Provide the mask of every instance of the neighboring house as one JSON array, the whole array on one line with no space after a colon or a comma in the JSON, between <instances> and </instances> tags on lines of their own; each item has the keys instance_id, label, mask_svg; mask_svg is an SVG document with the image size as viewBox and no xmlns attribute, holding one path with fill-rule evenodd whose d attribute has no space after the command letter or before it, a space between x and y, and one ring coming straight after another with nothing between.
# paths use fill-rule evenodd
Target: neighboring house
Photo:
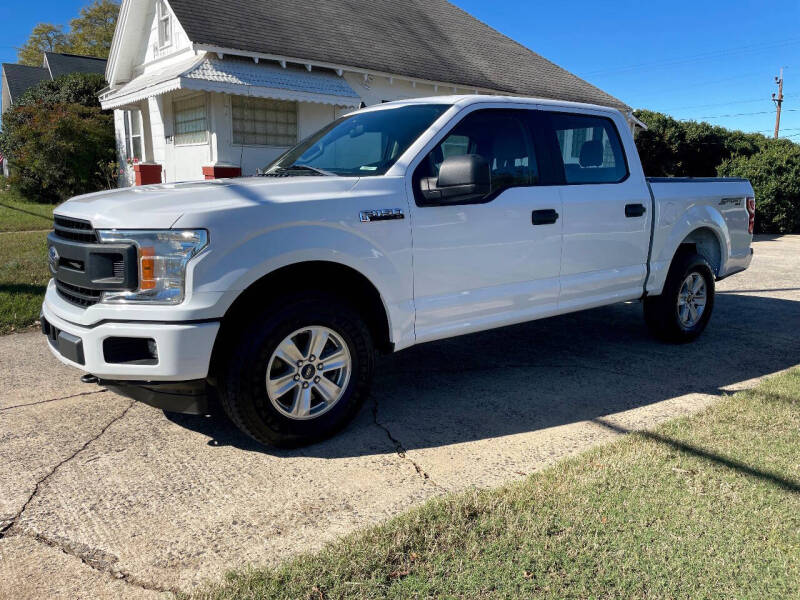
<instances>
[{"instance_id":1,"label":"neighboring house","mask_svg":"<svg viewBox=\"0 0 800 600\"><path fill-rule=\"evenodd\" d=\"M340 116L360 106L411 97L472 93L518 95L586 102L617 107L630 114L630 107L493 29L445 0L310 0L302 2L295 0L123 0L106 72L109 88L100 95L103 108L114 109L120 161L131 165L122 183L151 183L254 174L294 144Z\"/></svg>"},{"instance_id":2,"label":"neighboring house","mask_svg":"<svg viewBox=\"0 0 800 600\"><path fill-rule=\"evenodd\" d=\"M106 69L106 59L61 53L45 52L42 67L34 67L17 64L5 63L0 66L2 73L2 80L0 84L2 88L2 106L0 110L4 113L29 89L44 81L50 81L62 75L74 73L93 73L104 74ZM3 161L3 175L9 175L7 161Z\"/></svg>"}]
</instances>

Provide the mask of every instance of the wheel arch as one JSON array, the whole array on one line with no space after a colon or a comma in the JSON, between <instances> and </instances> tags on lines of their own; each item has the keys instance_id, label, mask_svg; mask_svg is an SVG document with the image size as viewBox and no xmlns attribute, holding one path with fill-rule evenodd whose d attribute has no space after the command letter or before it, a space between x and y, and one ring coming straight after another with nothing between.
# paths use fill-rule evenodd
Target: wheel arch
<instances>
[{"instance_id":1,"label":"wheel arch","mask_svg":"<svg viewBox=\"0 0 800 600\"><path fill-rule=\"evenodd\" d=\"M692 250L706 259L711 266L715 276L719 276L721 272L723 264L723 243L716 232L709 227L705 226L693 230L682 239L673 257L673 261L679 252L688 250Z\"/></svg>"},{"instance_id":2,"label":"wheel arch","mask_svg":"<svg viewBox=\"0 0 800 600\"><path fill-rule=\"evenodd\" d=\"M656 226L653 257L650 265L651 269L646 288L647 295L660 295L670 267L679 253L688 249L692 249L706 258L711 265L715 276L719 277L725 271L727 259L730 255L731 242L727 224L720 213L707 206L695 206L678 218L676 216L670 219L671 227Z\"/></svg>"},{"instance_id":3,"label":"wheel arch","mask_svg":"<svg viewBox=\"0 0 800 600\"><path fill-rule=\"evenodd\" d=\"M290 289L295 293L316 291L330 293L351 304L364 318L376 348L382 352L388 353L394 350L391 334L390 314L379 290L368 278L357 270L345 264L322 260L311 260L291 264L278 268L257 279L239 294L228 308L222 320L212 354L212 378L216 375L216 369L220 364L220 358L226 354L234 337L251 320L254 313L280 300L285 292L275 291Z\"/></svg>"}]
</instances>

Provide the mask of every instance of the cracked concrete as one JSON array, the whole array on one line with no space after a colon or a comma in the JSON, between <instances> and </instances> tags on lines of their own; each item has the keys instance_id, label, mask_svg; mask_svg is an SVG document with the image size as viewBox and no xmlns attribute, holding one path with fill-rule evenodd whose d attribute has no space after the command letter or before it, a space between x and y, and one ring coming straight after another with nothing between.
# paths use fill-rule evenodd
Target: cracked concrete
<instances>
[{"instance_id":1,"label":"cracked concrete","mask_svg":"<svg viewBox=\"0 0 800 600\"><path fill-rule=\"evenodd\" d=\"M57 364L36 332L0 337L0 530L0 598L157 598L192 589L236 566L271 564L391 516L436 495L475 486L496 485L520 478L566 456L617 437L620 431L641 429L706 407L724 392L751 386L762 377L800 363L800 337L790 324L800 322L800 236L759 240L752 270L720 283L714 318L706 334L693 346L673 347L655 343L644 331L638 304L621 305L420 346L380 360L372 397L352 425L332 440L300 450L267 450L253 444L224 419L169 415L79 382L79 373Z\"/></svg>"},{"instance_id":2,"label":"cracked concrete","mask_svg":"<svg viewBox=\"0 0 800 600\"><path fill-rule=\"evenodd\" d=\"M35 482L33 490L18 512L0 528L0 540L9 532L13 533L13 528L24 513L28 506L34 499L39 492L40 488L63 466L70 461L74 459L81 453L88 448L90 444L96 440L101 436L113 425L125 416L135 403L134 401L129 401L128 405L121 413L110 420L106 425L102 427L98 433L86 441L72 453L60 461L43 477ZM79 396L79 395L62 398L69 399Z\"/></svg>"},{"instance_id":3,"label":"cracked concrete","mask_svg":"<svg viewBox=\"0 0 800 600\"><path fill-rule=\"evenodd\" d=\"M402 459L409 460L414 467L416 471L423 479L428 480L434 485L441 488L436 482L431 479L428 473L426 473L422 467L412 459L408 457L407 452L401 442L394 437L388 427L387 427L378 420L378 408L379 410L377 395L373 395L373 406L372 411L374 424L385 432L390 442L394 445L396 454Z\"/></svg>"}]
</instances>

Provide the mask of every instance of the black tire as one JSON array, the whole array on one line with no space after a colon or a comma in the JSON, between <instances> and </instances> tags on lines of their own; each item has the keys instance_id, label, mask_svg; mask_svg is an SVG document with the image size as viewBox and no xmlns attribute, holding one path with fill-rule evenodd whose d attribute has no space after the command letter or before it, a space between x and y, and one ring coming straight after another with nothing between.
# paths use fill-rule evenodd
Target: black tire
<instances>
[{"instance_id":1,"label":"black tire","mask_svg":"<svg viewBox=\"0 0 800 600\"><path fill-rule=\"evenodd\" d=\"M298 447L329 437L345 426L353 417L369 393L374 361L373 343L367 325L349 305L335 297L319 294L297 298L287 298L267 309L234 338L228 361L219 385L222 406L229 418L246 434L262 444L279 447ZM350 377L339 400L325 413L307 420L294 420L281 413L270 400L266 386L267 368L271 357L280 343L295 331L309 326L323 326L333 331L348 347L352 363Z\"/></svg>"},{"instance_id":2,"label":"black tire","mask_svg":"<svg viewBox=\"0 0 800 600\"><path fill-rule=\"evenodd\" d=\"M715 280L712 268L704 257L689 251L678 253L670 267L661 295L646 297L644 303L644 313L646 324L653 335L665 342L680 344L693 341L704 331L712 315L715 295ZM684 282L693 272L704 278L706 293L706 303L698 321L691 326L685 326L679 317L678 300Z\"/></svg>"}]
</instances>

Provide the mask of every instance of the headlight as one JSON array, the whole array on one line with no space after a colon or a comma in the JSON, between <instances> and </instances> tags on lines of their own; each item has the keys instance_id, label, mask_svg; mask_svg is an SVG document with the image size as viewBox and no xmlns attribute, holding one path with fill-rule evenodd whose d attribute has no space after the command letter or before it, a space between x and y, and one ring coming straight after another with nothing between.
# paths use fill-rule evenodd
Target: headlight
<instances>
[{"instance_id":1,"label":"headlight","mask_svg":"<svg viewBox=\"0 0 800 600\"><path fill-rule=\"evenodd\" d=\"M185 287L186 267L190 259L208 245L208 233L204 230L157 230L152 231L134 230L98 230L101 243L133 243L137 246L139 286L135 291L104 292L102 301L108 303L128 303L137 302L159 304L178 304L184 299Z\"/></svg>"}]
</instances>

